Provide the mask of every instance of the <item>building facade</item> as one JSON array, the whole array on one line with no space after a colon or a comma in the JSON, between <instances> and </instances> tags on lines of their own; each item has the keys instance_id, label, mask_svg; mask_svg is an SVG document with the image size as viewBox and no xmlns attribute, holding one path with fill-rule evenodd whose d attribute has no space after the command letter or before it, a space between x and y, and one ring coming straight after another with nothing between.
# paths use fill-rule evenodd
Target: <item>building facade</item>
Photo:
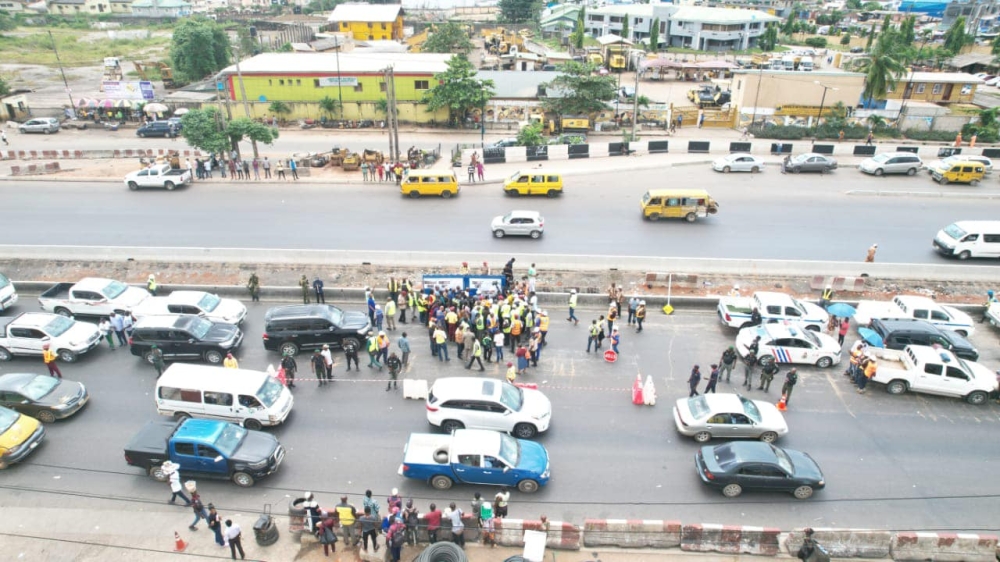
<instances>
[{"instance_id":1,"label":"building facade","mask_svg":"<svg viewBox=\"0 0 1000 562\"><path fill-rule=\"evenodd\" d=\"M338 4L328 18L334 32L351 33L355 40L363 41L382 40L403 41L403 22L404 12L402 6L397 4L390 4L376 5L351 3L351 4Z\"/></svg>"},{"instance_id":2,"label":"building facade","mask_svg":"<svg viewBox=\"0 0 1000 562\"><path fill-rule=\"evenodd\" d=\"M856 107L863 94L865 76L860 73L815 71L811 72L796 72L761 70L734 70L732 82L732 105L741 108L742 113L753 112L759 115L792 107L812 108L813 112L818 111L820 105L826 108L831 107L839 102L850 108Z\"/></svg>"},{"instance_id":3,"label":"building facade","mask_svg":"<svg viewBox=\"0 0 1000 562\"><path fill-rule=\"evenodd\" d=\"M192 8L191 4L183 0L134 0L131 5L133 15L137 16L155 18L176 18L188 16L192 14Z\"/></svg>"},{"instance_id":4,"label":"building facade","mask_svg":"<svg viewBox=\"0 0 1000 562\"><path fill-rule=\"evenodd\" d=\"M109 0L52 0L49 5L49 12L60 15L78 15L85 14L89 15L111 13L111 6Z\"/></svg>"},{"instance_id":5,"label":"building facade","mask_svg":"<svg viewBox=\"0 0 1000 562\"><path fill-rule=\"evenodd\" d=\"M653 24L657 19L659 24L658 35L661 44L671 47L689 48L708 51L743 50L755 47L767 24L780 21L779 18L757 10L751 10L674 5L657 3L607 6L586 13L586 29L589 36L598 37L611 33L620 35L627 20L628 32L626 39L638 42L648 40L651 34Z\"/></svg>"},{"instance_id":6,"label":"building facade","mask_svg":"<svg viewBox=\"0 0 1000 562\"><path fill-rule=\"evenodd\" d=\"M893 88L886 95L886 100L913 100L937 103L972 103L978 85L982 83L980 79L968 74L960 73L915 72L901 78Z\"/></svg>"}]
</instances>

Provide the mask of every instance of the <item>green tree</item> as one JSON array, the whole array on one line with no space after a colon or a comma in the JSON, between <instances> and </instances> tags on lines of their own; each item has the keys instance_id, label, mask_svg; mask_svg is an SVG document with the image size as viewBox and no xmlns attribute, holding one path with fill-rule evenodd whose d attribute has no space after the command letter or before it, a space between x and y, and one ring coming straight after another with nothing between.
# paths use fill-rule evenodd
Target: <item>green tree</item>
<instances>
[{"instance_id":1,"label":"green tree","mask_svg":"<svg viewBox=\"0 0 1000 562\"><path fill-rule=\"evenodd\" d=\"M286 103L280 100L276 100L269 103L268 111L277 116L280 122L283 122L288 114L292 112L291 107Z\"/></svg>"},{"instance_id":2,"label":"green tree","mask_svg":"<svg viewBox=\"0 0 1000 562\"><path fill-rule=\"evenodd\" d=\"M592 65L572 61L564 64L561 68L561 74L545 86L558 89L564 93L563 97L548 97L542 102L545 109L558 115L591 114L607 109L606 103L615 99L617 95L616 77L611 75L602 76L595 73Z\"/></svg>"},{"instance_id":3,"label":"green tree","mask_svg":"<svg viewBox=\"0 0 1000 562\"><path fill-rule=\"evenodd\" d=\"M860 60L859 71L866 75L863 95L867 100L884 99L890 87L894 87L906 71L906 67L900 60L894 50L894 43L890 36L885 39L881 38L874 45L867 58Z\"/></svg>"},{"instance_id":4,"label":"green tree","mask_svg":"<svg viewBox=\"0 0 1000 562\"><path fill-rule=\"evenodd\" d=\"M861 0L847 0L845 7L850 10L859 10L862 8L862 4Z\"/></svg>"},{"instance_id":5,"label":"green tree","mask_svg":"<svg viewBox=\"0 0 1000 562\"><path fill-rule=\"evenodd\" d=\"M980 142L996 142L1000 136L1000 124L997 117L1000 108L993 108L980 110L977 122L971 123L963 126L962 131L963 137L968 138L975 134Z\"/></svg>"},{"instance_id":6,"label":"green tree","mask_svg":"<svg viewBox=\"0 0 1000 562\"><path fill-rule=\"evenodd\" d=\"M776 47L779 39L778 26L776 25L769 25L765 30L758 40L758 46L764 51L773 51Z\"/></svg>"},{"instance_id":7,"label":"green tree","mask_svg":"<svg viewBox=\"0 0 1000 562\"><path fill-rule=\"evenodd\" d=\"M570 37L570 41L574 48L578 49L582 49L586 35L585 30L585 7L581 6L577 18L574 29Z\"/></svg>"},{"instance_id":8,"label":"green tree","mask_svg":"<svg viewBox=\"0 0 1000 562\"><path fill-rule=\"evenodd\" d=\"M5 12L0 11L0 32L8 31L12 31L17 27L17 23L14 17Z\"/></svg>"},{"instance_id":9,"label":"green tree","mask_svg":"<svg viewBox=\"0 0 1000 562\"><path fill-rule=\"evenodd\" d=\"M846 46L850 44L852 38L850 34L851 33L846 33L841 37L840 42L840 44Z\"/></svg>"},{"instance_id":10,"label":"green tree","mask_svg":"<svg viewBox=\"0 0 1000 562\"><path fill-rule=\"evenodd\" d=\"M827 39L823 37L810 37L805 40L805 45L815 48L822 49L827 47Z\"/></svg>"},{"instance_id":11,"label":"green tree","mask_svg":"<svg viewBox=\"0 0 1000 562\"><path fill-rule=\"evenodd\" d=\"M329 96L325 96L318 102L320 110L329 117L332 118L334 113L341 109L340 101Z\"/></svg>"},{"instance_id":12,"label":"green tree","mask_svg":"<svg viewBox=\"0 0 1000 562\"><path fill-rule=\"evenodd\" d=\"M944 49L954 54L958 54L962 48L974 41L974 37L966 31L966 18L963 16L959 16L952 25L946 32L944 36Z\"/></svg>"},{"instance_id":13,"label":"green tree","mask_svg":"<svg viewBox=\"0 0 1000 562\"><path fill-rule=\"evenodd\" d=\"M476 77L476 71L471 62L463 55L453 55L448 63L448 68L445 72L435 75L436 86L425 93L422 100L426 104L429 111L434 111L446 107L449 111L449 119L452 124L458 124L471 110L484 107L486 103L495 93L493 80L481 80Z\"/></svg>"},{"instance_id":14,"label":"green tree","mask_svg":"<svg viewBox=\"0 0 1000 562\"><path fill-rule=\"evenodd\" d=\"M209 153L225 153L231 145L224 129L221 113L215 107L208 107L204 109L193 109L181 117L181 134L190 146Z\"/></svg>"},{"instance_id":15,"label":"green tree","mask_svg":"<svg viewBox=\"0 0 1000 562\"><path fill-rule=\"evenodd\" d=\"M623 18L622 22L621 37L627 40L631 40L630 33L629 21L629 17L627 13L626 13Z\"/></svg>"},{"instance_id":16,"label":"green tree","mask_svg":"<svg viewBox=\"0 0 1000 562\"><path fill-rule=\"evenodd\" d=\"M915 33L916 15L910 15L902 21L899 27L899 40L901 45L905 47L910 47L913 43L916 37Z\"/></svg>"},{"instance_id":17,"label":"green tree","mask_svg":"<svg viewBox=\"0 0 1000 562\"><path fill-rule=\"evenodd\" d=\"M279 134L278 129L268 126L245 117L235 119L231 120L225 130L225 134L230 141L232 146L236 146L244 139L252 141L255 143L261 142L270 146L278 138Z\"/></svg>"},{"instance_id":18,"label":"green tree","mask_svg":"<svg viewBox=\"0 0 1000 562\"><path fill-rule=\"evenodd\" d=\"M648 38L650 50L654 53L658 51L659 47L659 42L660 22L659 18L654 18L654 19L651 25L649 38Z\"/></svg>"},{"instance_id":19,"label":"green tree","mask_svg":"<svg viewBox=\"0 0 1000 562\"><path fill-rule=\"evenodd\" d=\"M0 77L0 97L6 96L10 94L11 90L9 85L4 78Z\"/></svg>"},{"instance_id":20,"label":"green tree","mask_svg":"<svg viewBox=\"0 0 1000 562\"><path fill-rule=\"evenodd\" d=\"M436 28L425 42L421 48L421 52L436 53L457 53L468 54L474 48L473 44L464 28L458 24L453 22L448 22Z\"/></svg>"},{"instance_id":21,"label":"green tree","mask_svg":"<svg viewBox=\"0 0 1000 562\"><path fill-rule=\"evenodd\" d=\"M522 128L517 135L517 146L540 146L546 144L546 140L543 134L543 124L540 122L536 122Z\"/></svg>"},{"instance_id":22,"label":"green tree","mask_svg":"<svg viewBox=\"0 0 1000 562\"><path fill-rule=\"evenodd\" d=\"M991 54L995 55L1000 55L1000 35L999 35L993 39L991 43Z\"/></svg>"},{"instance_id":23,"label":"green tree","mask_svg":"<svg viewBox=\"0 0 1000 562\"><path fill-rule=\"evenodd\" d=\"M883 9L882 5L878 2L871 1L865 3L861 6L861 10L870 12L873 11L879 11Z\"/></svg>"},{"instance_id":24,"label":"green tree","mask_svg":"<svg viewBox=\"0 0 1000 562\"><path fill-rule=\"evenodd\" d=\"M201 17L182 19L174 29L170 52L175 78L185 83L200 80L226 67L230 61L230 44L228 36L223 27L214 21Z\"/></svg>"},{"instance_id":25,"label":"green tree","mask_svg":"<svg viewBox=\"0 0 1000 562\"><path fill-rule=\"evenodd\" d=\"M794 8L789 14L786 19L783 23L781 27L781 32L785 35L791 35L795 31L796 23L795 17L795 13Z\"/></svg>"},{"instance_id":26,"label":"green tree","mask_svg":"<svg viewBox=\"0 0 1000 562\"><path fill-rule=\"evenodd\" d=\"M540 12L541 4L541 0L500 0L498 5L500 10L500 17L503 22L517 24L530 22L536 20Z\"/></svg>"},{"instance_id":27,"label":"green tree","mask_svg":"<svg viewBox=\"0 0 1000 562\"><path fill-rule=\"evenodd\" d=\"M294 52L294 48L290 42L285 42L287 43L284 43L278 47L277 52L288 53Z\"/></svg>"},{"instance_id":28,"label":"green tree","mask_svg":"<svg viewBox=\"0 0 1000 562\"><path fill-rule=\"evenodd\" d=\"M873 23L869 32L866 46L865 51L870 52L873 45L875 34L875 24Z\"/></svg>"},{"instance_id":29,"label":"green tree","mask_svg":"<svg viewBox=\"0 0 1000 562\"><path fill-rule=\"evenodd\" d=\"M261 52L260 42L255 38L250 35L249 27L241 26L236 29L237 35L237 41L234 47L238 55L242 58L256 55Z\"/></svg>"}]
</instances>

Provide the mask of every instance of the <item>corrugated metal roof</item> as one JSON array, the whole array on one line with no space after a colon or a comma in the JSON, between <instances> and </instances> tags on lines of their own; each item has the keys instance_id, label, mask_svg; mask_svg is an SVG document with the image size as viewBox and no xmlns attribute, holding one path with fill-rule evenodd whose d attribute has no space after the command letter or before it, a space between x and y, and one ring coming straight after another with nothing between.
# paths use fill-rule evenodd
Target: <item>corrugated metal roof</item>
<instances>
[{"instance_id":1,"label":"corrugated metal roof","mask_svg":"<svg viewBox=\"0 0 1000 562\"><path fill-rule=\"evenodd\" d=\"M339 54L339 68L341 73L374 74L391 65L399 73L437 74L445 71L452 54L414 53L361 53L355 52ZM337 72L338 64L336 51L324 53L264 53L240 62L240 70L242 74L280 74L297 73L331 75ZM221 74L236 74L235 65L222 70Z\"/></svg>"},{"instance_id":2,"label":"corrugated metal roof","mask_svg":"<svg viewBox=\"0 0 1000 562\"><path fill-rule=\"evenodd\" d=\"M983 82L981 79L966 73L959 73L915 72L904 77L899 80L900 83L910 82L939 83L958 83L979 84Z\"/></svg>"},{"instance_id":3,"label":"corrugated metal roof","mask_svg":"<svg viewBox=\"0 0 1000 562\"><path fill-rule=\"evenodd\" d=\"M394 22L402 13L402 5L394 4L383 4L375 5L363 3L338 4L328 18L328 22Z\"/></svg>"}]
</instances>

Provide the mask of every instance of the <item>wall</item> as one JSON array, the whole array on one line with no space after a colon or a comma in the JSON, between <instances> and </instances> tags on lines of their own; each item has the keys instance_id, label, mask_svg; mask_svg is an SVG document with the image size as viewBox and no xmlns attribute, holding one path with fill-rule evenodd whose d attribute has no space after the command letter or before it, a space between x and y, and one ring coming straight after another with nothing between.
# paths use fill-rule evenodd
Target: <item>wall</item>
<instances>
[{"instance_id":1,"label":"wall","mask_svg":"<svg viewBox=\"0 0 1000 562\"><path fill-rule=\"evenodd\" d=\"M732 104L744 108L752 107L773 108L785 105L819 106L821 102L828 107L840 102L849 107L856 106L864 89L864 75L855 73L792 72L776 71L734 73ZM826 92L825 101L823 98L824 88L814 83L815 81L832 88ZM758 97L758 82L760 85Z\"/></svg>"},{"instance_id":2,"label":"wall","mask_svg":"<svg viewBox=\"0 0 1000 562\"><path fill-rule=\"evenodd\" d=\"M263 95L270 101L278 100L295 102L316 101L328 96L334 99L343 99L344 103L353 102L375 101L387 97L382 87L384 80L382 73L375 73L366 75L352 74L341 74L342 78L357 78L361 91L352 86L315 86L315 80L321 77L336 77L335 68L328 73L320 74L305 74L243 75L242 81L249 100L257 100ZM431 74L411 74L395 73L396 98L400 101L419 101L427 90L417 90L417 81L427 82L428 87L436 82ZM229 87L234 100L243 100L237 76L231 75Z\"/></svg>"},{"instance_id":3,"label":"wall","mask_svg":"<svg viewBox=\"0 0 1000 562\"><path fill-rule=\"evenodd\" d=\"M921 101L951 103L972 103L978 85L974 84L952 83L912 82L912 90L906 99ZM887 93L886 99L903 99L903 93L909 89L910 83L901 80L892 91ZM948 99L944 99L950 85L952 90ZM965 87L969 88L968 93L962 93ZM939 86L940 90L935 94L935 86ZM919 91L922 85L924 91Z\"/></svg>"},{"instance_id":4,"label":"wall","mask_svg":"<svg viewBox=\"0 0 1000 562\"><path fill-rule=\"evenodd\" d=\"M356 40L362 41L373 40L402 40L402 31L403 21L402 17L398 17L394 22L339 22L339 30L342 32L350 32Z\"/></svg>"},{"instance_id":5,"label":"wall","mask_svg":"<svg viewBox=\"0 0 1000 562\"><path fill-rule=\"evenodd\" d=\"M342 112L338 111L331 115L325 114L320 108L318 102L286 102L292 111L287 115L282 117L287 121L295 121L305 119L319 120L325 115L328 119L337 120L372 120L378 122L386 119L385 113L378 110L374 101L360 102L350 102L345 99ZM447 108L432 113L428 112L425 105L417 102L400 101L396 104L400 122L409 123L447 123L449 116ZM252 118L261 118L274 116L269 109L270 101L265 102L251 101L249 105ZM242 102L237 102L233 107L234 116L243 116ZM203 104L203 107L218 106L215 102ZM330 97L336 99L336 89Z\"/></svg>"}]
</instances>

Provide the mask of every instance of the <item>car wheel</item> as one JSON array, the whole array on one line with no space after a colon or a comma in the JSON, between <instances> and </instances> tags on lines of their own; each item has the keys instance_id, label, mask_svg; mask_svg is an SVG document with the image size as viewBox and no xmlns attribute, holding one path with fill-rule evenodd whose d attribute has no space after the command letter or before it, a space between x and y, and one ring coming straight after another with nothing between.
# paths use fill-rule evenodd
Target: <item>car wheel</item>
<instances>
[{"instance_id":1,"label":"car wheel","mask_svg":"<svg viewBox=\"0 0 1000 562\"><path fill-rule=\"evenodd\" d=\"M817 361L816 366L823 369L831 367L833 363L832 359L829 357L822 357Z\"/></svg>"},{"instance_id":2,"label":"car wheel","mask_svg":"<svg viewBox=\"0 0 1000 562\"><path fill-rule=\"evenodd\" d=\"M986 403L988 399L988 394L984 392L980 391L976 391L971 393L966 397L966 401L970 404L978 406Z\"/></svg>"},{"instance_id":3,"label":"car wheel","mask_svg":"<svg viewBox=\"0 0 1000 562\"><path fill-rule=\"evenodd\" d=\"M692 212L693 213L688 213L685 218L687 222L695 222L696 218L697 218L696 214Z\"/></svg>"},{"instance_id":4,"label":"car wheel","mask_svg":"<svg viewBox=\"0 0 1000 562\"><path fill-rule=\"evenodd\" d=\"M255 481L253 477L245 472L235 472L232 477L232 481L237 485L245 488L254 486Z\"/></svg>"},{"instance_id":5,"label":"car wheel","mask_svg":"<svg viewBox=\"0 0 1000 562\"><path fill-rule=\"evenodd\" d=\"M45 423L53 423L56 419L55 415L51 412L46 410L36 412L36 417L40 422Z\"/></svg>"},{"instance_id":6,"label":"car wheel","mask_svg":"<svg viewBox=\"0 0 1000 562\"><path fill-rule=\"evenodd\" d=\"M896 379L887 384L886 389L889 394L898 395L905 393L909 387L905 381Z\"/></svg>"},{"instance_id":7,"label":"car wheel","mask_svg":"<svg viewBox=\"0 0 1000 562\"><path fill-rule=\"evenodd\" d=\"M655 222L659 220L660 218L660 214L658 213L652 213L648 216L648 220Z\"/></svg>"},{"instance_id":8,"label":"car wheel","mask_svg":"<svg viewBox=\"0 0 1000 562\"><path fill-rule=\"evenodd\" d=\"M958 254L957 258L961 260L967 260L971 257L971 253L967 250Z\"/></svg>"},{"instance_id":9,"label":"car wheel","mask_svg":"<svg viewBox=\"0 0 1000 562\"><path fill-rule=\"evenodd\" d=\"M553 198L557 197L559 195L559 191L558 191L554 189L550 189L549 191L548 189L547 195L548 197Z\"/></svg>"},{"instance_id":10,"label":"car wheel","mask_svg":"<svg viewBox=\"0 0 1000 562\"><path fill-rule=\"evenodd\" d=\"M880 168L878 168L874 170L873 175L878 176L883 176L884 172L884 170Z\"/></svg>"},{"instance_id":11,"label":"car wheel","mask_svg":"<svg viewBox=\"0 0 1000 562\"><path fill-rule=\"evenodd\" d=\"M158 464L157 465L150 467L147 472L149 476L156 480L160 482L168 482L169 475L163 470L162 465Z\"/></svg>"},{"instance_id":12,"label":"car wheel","mask_svg":"<svg viewBox=\"0 0 1000 562\"><path fill-rule=\"evenodd\" d=\"M538 491L539 486L537 482L529 479L520 481L517 486L519 491L523 493L533 493Z\"/></svg>"},{"instance_id":13,"label":"car wheel","mask_svg":"<svg viewBox=\"0 0 1000 562\"><path fill-rule=\"evenodd\" d=\"M801 173L801 167L793 167L791 171L795 174L797 174Z\"/></svg>"},{"instance_id":14,"label":"car wheel","mask_svg":"<svg viewBox=\"0 0 1000 562\"><path fill-rule=\"evenodd\" d=\"M8 361L12 360L12 354L7 349L0 347L0 361Z\"/></svg>"},{"instance_id":15,"label":"car wheel","mask_svg":"<svg viewBox=\"0 0 1000 562\"><path fill-rule=\"evenodd\" d=\"M723 495L730 498L738 497L742 492L742 487L738 484L733 483L725 486L722 491Z\"/></svg>"},{"instance_id":16,"label":"car wheel","mask_svg":"<svg viewBox=\"0 0 1000 562\"><path fill-rule=\"evenodd\" d=\"M503 230L498 229L494 231L493 235L497 238L502 238L506 235L505 234Z\"/></svg>"},{"instance_id":17,"label":"car wheel","mask_svg":"<svg viewBox=\"0 0 1000 562\"><path fill-rule=\"evenodd\" d=\"M257 431L262 429L262 425L260 421L256 419L252 418L248 418L243 421L243 426L245 429Z\"/></svg>"},{"instance_id":18,"label":"car wheel","mask_svg":"<svg viewBox=\"0 0 1000 562\"><path fill-rule=\"evenodd\" d=\"M751 169L751 173L757 173L760 171L759 167L755 166L754 165Z\"/></svg>"},{"instance_id":19,"label":"car wheel","mask_svg":"<svg viewBox=\"0 0 1000 562\"><path fill-rule=\"evenodd\" d=\"M72 363L77 360L78 356L74 351L62 349L57 351L57 355L60 360L66 363Z\"/></svg>"},{"instance_id":20,"label":"car wheel","mask_svg":"<svg viewBox=\"0 0 1000 562\"><path fill-rule=\"evenodd\" d=\"M758 363L762 366L766 366L771 364L775 362L774 356L769 355L763 355L758 358Z\"/></svg>"},{"instance_id":21,"label":"car wheel","mask_svg":"<svg viewBox=\"0 0 1000 562\"><path fill-rule=\"evenodd\" d=\"M46 128L47 129L43 129L43 134L47 135L51 134L52 131L50 129Z\"/></svg>"},{"instance_id":22,"label":"car wheel","mask_svg":"<svg viewBox=\"0 0 1000 562\"><path fill-rule=\"evenodd\" d=\"M361 349L359 340L350 336L349 338L344 338L341 342L341 349L352 345L354 349Z\"/></svg>"},{"instance_id":23,"label":"car wheel","mask_svg":"<svg viewBox=\"0 0 1000 562\"><path fill-rule=\"evenodd\" d=\"M976 186L979 184L979 180L972 180L970 183L971 186Z\"/></svg>"},{"instance_id":24,"label":"car wheel","mask_svg":"<svg viewBox=\"0 0 1000 562\"><path fill-rule=\"evenodd\" d=\"M810 486L800 486L793 491L793 494L796 499L804 500L809 498L813 495L814 489Z\"/></svg>"},{"instance_id":25,"label":"car wheel","mask_svg":"<svg viewBox=\"0 0 1000 562\"><path fill-rule=\"evenodd\" d=\"M24 128L20 128L18 129L20 134L26 134L27 132L28 131Z\"/></svg>"},{"instance_id":26,"label":"car wheel","mask_svg":"<svg viewBox=\"0 0 1000 562\"><path fill-rule=\"evenodd\" d=\"M457 430L463 429L465 427L463 423L456 420L445 420L441 425L441 429L446 433L450 434Z\"/></svg>"},{"instance_id":27,"label":"car wheel","mask_svg":"<svg viewBox=\"0 0 1000 562\"><path fill-rule=\"evenodd\" d=\"M449 477L441 475L437 475L432 478L430 482L433 488L440 490L447 490L451 488L453 484L453 482Z\"/></svg>"},{"instance_id":28,"label":"car wheel","mask_svg":"<svg viewBox=\"0 0 1000 562\"><path fill-rule=\"evenodd\" d=\"M725 166L722 171L727 174L731 172L731 170L730 166Z\"/></svg>"},{"instance_id":29,"label":"car wheel","mask_svg":"<svg viewBox=\"0 0 1000 562\"><path fill-rule=\"evenodd\" d=\"M223 361L223 356L220 351L214 350L210 350L205 353L204 357L206 361L212 364L219 364Z\"/></svg>"},{"instance_id":30,"label":"car wheel","mask_svg":"<svg viewBox=\"0 0 1000 562\"><path fill-rule=\"evenodd\" d=\"M908 176L912 176L916 174L917 172L917 168L911 168L907 170L907 174Z\"/></svg>"},{"instance_id":31,"label":"car wheel","mask_svg":"<svg viewBox=\"0 0 1000 562\"><path fill-rule=\"evenodd\" d=\"M763 433L759 436L759 440L766 443L773 443L778 437L777 433L769 431Z\"/></svg>"},{"instance_id":32,"label":"car wheel","mask_svg":"<svg viewBox=\"0 0 1000 562\"><path fill-rule=\"evenodd\" d=\"M693 437L694 440L699 443L705 443L711 440L712 437L710 433L706 431L702 431L695 434Z\"/></svg>"},{"instance_id":33,"label":"car wheel","mask_svg":"<svg viewBox=\"0 0 1000 562\"><path fill-rule=\"evenodd\" d=\"M128 188L133 191L134 191L138 189L138 185L137 183L133 181L129 181L128 184Z\"/></svg>"},{"instance_id":34,"label":"car wheel","mask_svg":"<svg viewBox=\"0 0 1000 562\"><path fill-rule=\"evenodd\" d=\"M409 190L408 195L411 199L418 199L420 196L419 192L415 191L410 191Z\"/></svg>"},{"instance_id":35,"label":"car wheel","mask_svg":"<svg viewBox=\"0 0 1000 562\"><path fill-rule=\"evenodd\" d=\"M54 310L55 314L69 318L73 317L71 312L67 309L63 307L59 307Z\"/></svg>"},{"instance_id":36,"label":"car wheel","mask_svg":"<svg viewBox=\"0 0 1000 562\"><path fill-rule=\"evenodd\" d=\"M445 199L448 199L452 197L453 193L450 191L444 191L441 193L441 197Z\"/></svg>"},{"instance_id":37,"label":"car wheel","mask_svg":"<svg viewBox=\"0 0 1000 562\"><path fill-rule=\"evenodd\" d=\"M512 197L518 197L520 196L520 192L515 189L516 190L509 190L505 192L508 195Z\"/></svg>"},{"instance_id":38,"label":"car wheel","mask_svg":"<svg viewBox=\"0 0 1000 562\"><path fill-rule=\"evenodd\" d=\"M138 131L137 136L141 138L145 138L145 133L139 132Z\"/></svg>"},{"instance_id":39,"label":"car wheel","mask_svg":"<svg viewBox=\"0 0 1000 562\"><path fill-rule=\"evenodd\" d=\"M170 191L174 190L176 186L173 182L169 181L165 182L164 186L166 190Z\"/></svg>"},{"instance_id":40,"label":"car wheel","mask_svg":"<svg viewBox=\"0 0 1000 562\"><path fill-rule=\"evenodd\" d=\"M299 347L294 343L290 342L285 342L280 347L280 351L283 356L287 354L293 356L297 355L299 351Z\"/></svg>"},{"instance_id":41,"label":"car wheel","mask_svg":"<svg viewBox=\"0 0 1000 562\"><path fill-rule=\"evenodd\" d=\"M534 231L531 231L530 236L532 239L536 239L540 238L541 234L541 232L536 230L532 230Z\"/></svg>"},{"instance_id":42,"label":"car wheel","mask_svg":"<svg viewBox=\"0 0 1000 562\"><path fill-rule=\"evenodd\" d=\"M186 412L176 412L173 416L174 419L178 421L183 421L190 418L192 416Z\"/></svg>"},{"instance_id":43,"label":"car wheel","mask_svg":"<svg viewBox=\"0 0 1000 562\"><path fill-rule=\"evenodd\" d=\"M530 439L534 437L538 432L536 427L530 424L525 423L521 423L516 425L513 432L516 437L520 439Z\"/></svg>"},{"instance_id":44,"label":"car wheel","mask_svg":"<svg viewBox=\"0 0 1000 562\"><path fill-rule=\"evenodd\" d=\"M942 185L946 185L950 183L950 182L947 178L943 177L937 182Z\"/></svg>"}]
</instances>

